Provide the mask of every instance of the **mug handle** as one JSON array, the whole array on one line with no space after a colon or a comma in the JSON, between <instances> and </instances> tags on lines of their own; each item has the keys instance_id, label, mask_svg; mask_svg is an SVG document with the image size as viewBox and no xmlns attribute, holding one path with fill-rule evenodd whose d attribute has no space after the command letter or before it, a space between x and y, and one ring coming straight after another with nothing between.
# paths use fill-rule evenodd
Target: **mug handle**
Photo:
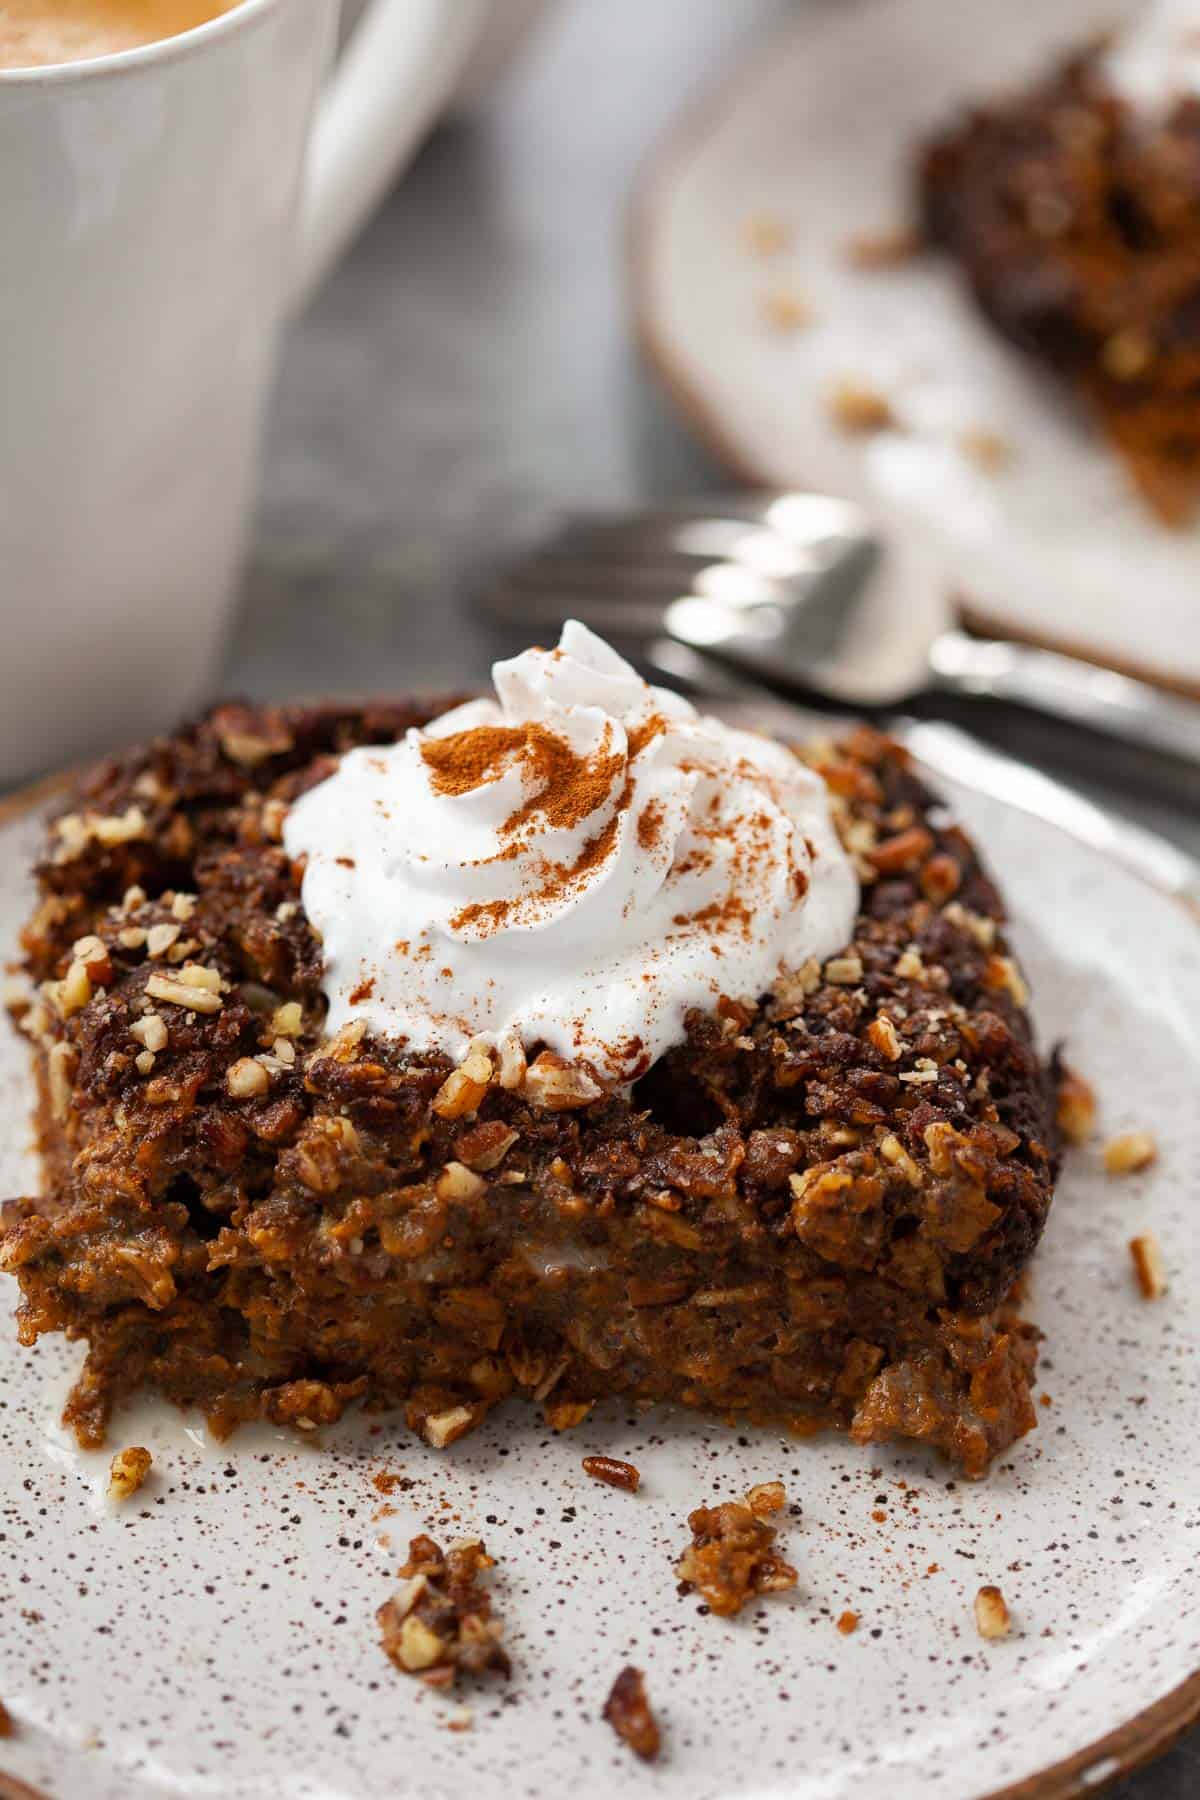
<instances>
[{"instance_id":1,"label":"mug handle","mask_svg":"<svg viewBox=\"0 0 1200 1800\"><path fill-rule=\"evenodd\" d=\"M330 85L322 99L310 148L299 222L299 248L291 303L300 306L332 265L373 206L381 199L399 166L414 151L451 94L488 13L492 0L374 0L356 27Z\"/></svg>"}]
</instances>

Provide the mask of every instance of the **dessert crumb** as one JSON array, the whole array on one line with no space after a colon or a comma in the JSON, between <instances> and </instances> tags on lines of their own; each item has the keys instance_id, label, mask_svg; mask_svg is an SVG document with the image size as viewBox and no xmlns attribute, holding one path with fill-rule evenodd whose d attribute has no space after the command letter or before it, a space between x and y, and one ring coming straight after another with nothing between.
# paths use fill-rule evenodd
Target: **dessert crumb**
<instances>
[{"instance_id":1,"label":"dessert crumb","mask_svg":"<svg viewBox=\"0 0 1200 1800\"><path fill-rule=\"evenodd\" d=\"M1145 1233L1130 1240L1129 1249L1133 1261L1136 1278L1143 1297L1148 1300L1160 1299L1167 1291L1167 1282L1161 1248L1153 1233Z\"/></svg>"},{"instance_id":2,"label":"dessert crumb","mask_svg":"<svg viewBox=\"0 0 1200 1800\"><path fill-rule=\"evenodd\" d=\"M480 1574L496 1565L478 1539L463 1540L444 1551L433 1539L421 1534L410 1541L408 1560L399 1571L404 1585L376 1611L384 1652L398 1669L436 1688L451 1687L460 1671L471 1676L493 1671L507 1678L512 1666L502 1643L501 1623L492 1617L490 1596L479 1585Z\"/></svg>"},{"instance_id":3,"label":"dessert crumb","mask_svg":"<svg viewBox=\"0 0 1200 1800\"><path fill-rule=\"evenodd\" d=\"M1011 1620L1008 1606L1000 1589L992 1584L980 1588L975 1597L974 1610L977 1628L981 1637L992 1640L1004 1638L1010 1634Z\"/></svg>"},{"instance_id":4,"label":"dessert crumb","mask_svg":"<svg viewBox=\"0 0 1200 1800\"><path fill-rule=\"evenodd\" d=\"M840 1615L836 1622L836 1628L843 1635L851 1635L857 1630L859 1623L859 1615L852 1611L847 1610Z\"/></svg>"},{"instance_id":5,"label":"dessert crumb","mask_svg":"<svg viewBox=\"0 0 1200 1800\"><path fill-rule=\"evenodd\" d=\"M849 434L869 434L883 430L895 424L895 419L891 405L886 396L878 390L862 383L850 380L841 380L833 389L828 398L828 409L833 422L841 430Z\"/></svg>"},{"instance_id":6,"label":"dessert crumb","mask_svg":"<svg viewBox=\"0 0 1200 1800\"><path fill-rule=\"evenodd\" d=\"M1151 1134L1142 1130L1134 1130L1117 1135L1108 1141L1104 1150L1104 1163L1109 1174L1122 1175L1139 1171L1147 1167L1157 1159L1158 1153L1157 1143Z\"/></svg>"},{"instance_id":7,"label":"dessert crumb","mask_svg":"<svg viewBox=\"0 0 1200 1800\"><path fill-rule=\"evenodd\" d=\"M912 261L920 252L922 245L919 233L910 226L896 226L889 229L854 234L847 239L843 247L844 260L850 266L863 271L884 270L897 267Z\"/></svg>"},{"instance_id":8,"label":"dessert crumb","mask_svg":"<svg viewBox=\"0 0 1200 1800\"><path fill-rule=\"evenodd\" d=\"M686 1592L694 1588L717 1616L733 1616L750 1598L795 1587L798 1572L773 1549L777 1529L765 1523L763 1515L779 1511L786 1503L786 1495L781 1482L770 1482L751 1489L744 1501L697 1508L687 1518L694 1538L676 1564L676 1572Z\"/></svg>"},{"instance_id":9,"label":"dessert crumb","mask_svg":"<svg viewBox=\"0 0 1200 1800\"><path fill-rule=\"evenodd\" d=\"M766 259L778 254L790 246L792 239L792 232L788 223L777 214L765 211L756 211L748 216L743 224L742 239L745 247L753 255Z\"/></svg>"},{"instance_id":10,"label":"dessert crumb","mask_svg":"<svg viewBox=\"0 0 1200 1800\"><path fill-rule=\"evenodd\" d=\"M605 1702L602 1715L621 1739L644 1761L656 1761L661 1747L660 1727L647 1699L643 1672L628 1664L617 1676Z\"/></svg>"},{"instance_id":11,"label":"dessert crumb","mask_svg":"<svg viewBox=\"0 0 1200 1800\"><path fill-rule=\"evenodd\" d=\"M151 1469L153 1460L150 1452L143 1446L131 1446L117 1453L111 1461L108 1495L111 1499L122 1501L132 1497L143 1485Z\"/></svg>"},{"instance_id":12,"label":"dessert crumb","mask_svg":"<svg viewBox=\"0 0 1200 1800\"><path fill-rule=\"evenodd\" d=\"M625 1491L638 1492L642 1475L637 1467L630 1462L602 1455L589 1455L582 1458L582 1467L585 1473L594 1480Z\"/></svg>"},{"instance_id":13,"label":"dessert crumb","mask_svg":"<svg viewBox=\"0 0 1200 1800\"><path fill-rule=\"evenodd\" d=\"M762 296L761 309L764 320L771 329L780 333L790 333L804 328L811 324L814 316L810 306L801 295L789 287L778 286L769 290Z\"/></svg>"},{"instance_id":14,"label":"dessert crumb","mask_svg":"<svg viewBox=\"0 0 1200 1800\"><path fill-rule=\"evenodd\" d=\"M8 1739L14 1735L15 1727L12 1716L6 1706L0 1701L0 1739Z\"/></svg>"},{"instance_id":15,"label":"dessert crumb","mask_svg":"<svg viewBox=\"0 0 1200 1800\"><path fill-rule=\"evenodd\" d=\"M1016 457L1012 443L1001 434L985 428L973 428L961 432L959 439L959 445L964 455L986 473L997 474L1011 465Z\"/></svg>"},{"instance_id":16,"label":"dessert crumb","mask_svg":"<svg viewBox=\"0 0 1200 1800\"><path fill-rule=\"evenodd\" d=\"M1079 1072L1066 1063L1058 1065L1056 1097L1056 1120L1063 1135L1071 1144L1080 1145L1087 1141L1094 1132L1097 1114L1097 1102L1094 1090Z\"/></svg>"}]
</instances>

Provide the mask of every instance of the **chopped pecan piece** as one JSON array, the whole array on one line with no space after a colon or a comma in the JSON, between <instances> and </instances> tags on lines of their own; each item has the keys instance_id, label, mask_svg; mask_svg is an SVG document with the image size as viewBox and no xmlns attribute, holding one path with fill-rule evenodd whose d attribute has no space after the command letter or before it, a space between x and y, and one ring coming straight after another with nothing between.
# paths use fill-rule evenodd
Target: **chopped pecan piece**
<instances>
[{"instance_id":1,"label":"chopped pecan piece","mask_svg":"<svg viewBox=\"0 0 1200 1800\"><path fill-rule=\"evenodd\" d=\"M603 1455L593 1455L582 1458L582 1468L591 1478L610 1486L633 1492L638 1490L641 1478L640 1471L632 1463Z\"/></svg>"},{"instance_id":2,"label":"chopped pecan piece","mask_svg":"<svg viewBox=\"0 0 1200 1800\"><path fill-rule=\"evenodd\" d=\"M714 1507L699 1507L688 1516L694 1540L676 1564L676 1573L686 1586L697 1590L713 1612L725 1617L738 1613L747 1600L762 1594L784 1590L796 1586L798 1572L773 1549L777 1529L765 1523L761 1513L780 1510L786 1501L781 1483L770 1483L751 1490L745 1502L727 1502Z\"/></svg>"},{"instance_id":3,"label":"chopped pecan piece","mask_svg":"<svg viewBox=\"0 0 1200 1800\"><path fill-rule=\"evenodd\" d=\"M502 1624L492 1616L490 1596L478 1585L481 1573L496 1565L479 1540L468 1540L443 1551L433 1539L421 1534L410 1541L408 1560L399 1572L405 1585L377 1610L383 1649L398 1669L436 1687L452 1686L458 1674L477 1675L493 1671L507 1678L512 1666L502 1643Z\"/></svg>"},{"instance_id":4,"label":"chopped pecan piece","mask_svg":"<svg viewBox=\"0 0 1200 1800\"><path fill-rule=\"evenodd\" d=\"M661 1746L661 1736L658 1723L647 1699L643 1672L630 1665L623 1668L613 1683L603 1710L603 1717L642 1761L653 1761L658 1757Z\"/></svg>"},{"instance_id":5,"label":"chopped pecan piece","mask_svg":"<svg viewBox=\"0 0 1200 1800\"><path fill-rule=\"evenodd\" d=\"M142 1446L131 1446L117 1453L111 1461L108 1494L113 1500L124 1500L129 1498L141 1488L152 1466L152 1457L150 1452Z\"/></svg>"},{"instance_id":6,"label":"chopped pecan piece","mask_svg":"<svg viewBox=\"0 0 1200 1800\"><path fill-rule=\"evenodd\" d=\"M1007 1636L1011 1628L1009 1609L1000 1589L992 1584L979 1588L975 1598L974 1609L977 1628L981 1636L986 1639L999 1639Z\"/></svg>"},{"instance_id":7,"label":"chopped pecan piece","mask_svg":"<svg viewBox=\"0 0 1200 1800\"><path fill-rule=\"evenodd\" d=\"M1138 1284L1143 1297L1149 1300L1161 1298L1167 1290L1166 1274L1161 1249L1157 1239L1151 1232L1130 1240L1129 1248Z\"/></svg>"},{"instance_id":8,"label":"chopped pecan piece","mask_svg":"<svg viewBox=\"0 0 1200 1800\"><path fill-rule=\"evenodd\" d=\"M1137 1172L1147 1167L1157 1159L1158 1151L1155 1139L1147 1131L1133 1130L1116 1136L1105 1145L1104 1160L1107 1173L1121 1175Z\"/></svg>"},{"instance_id":9,"label":"chopped pecan piece","mask_svg":"<svg viewBox=\"0 0 1200 1800\"><path fill-rule=\"evenodd\" d=\"M1064 1064L1059 1067L1056 1101L1056 1120L1063 1137L1071 1144L1081 1145L1091 1136L1095 1128L1097 1111L1096 1096L1090 1084L1075 1070Z\"/></svg>"}]
</instances>

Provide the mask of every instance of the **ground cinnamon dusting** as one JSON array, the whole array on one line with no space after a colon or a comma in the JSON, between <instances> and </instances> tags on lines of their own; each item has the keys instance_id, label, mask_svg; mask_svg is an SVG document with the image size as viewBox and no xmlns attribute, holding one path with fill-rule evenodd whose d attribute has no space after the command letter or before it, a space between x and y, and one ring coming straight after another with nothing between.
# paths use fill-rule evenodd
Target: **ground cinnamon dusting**
<instances>
[{"instance_id":1,"label":"ground cinnamon dusting","mask_svg":"<svg viewBox=\"0 0 1200 1800\"><path fill-rule=\"evenodd\" d=\"M437 792L453 796L460 796L496 779L503 773L507 762L524 748L527 733L524 727L481 726L442 738L427 738L421 742L421 756L431 772L431 782Z\"/></svg>"},{"instance_id":2,"label":"ground cinnamon dusting","mask_svg":"<svg viewBox=\"0 0 1200 1800\"><path fill-rule=\"evenodd\" d=\"M600 831L586 841L572 864L544 862L546 878L540 887L530 894L492 901L471 903L458 911L450 921L451 929L460 930L470 926L486 927L495 931L517 911L531 908L535 911L559 900L605 862L612 851L619 829L621 817L628 808L632 792L632 781L628 776L613 813ZM514 814L501 829L506 831L518 815Z\"/></svg>"},{"instance_id":3,"label":"ground cinnamon dusting","mask_svg":"<svg viewBox=\"0 0 1200 1800\"><path fill-rule=\"evenodd\" d=\"M526 729L526 763L536 782L533 794L501 825L501 835L510 836L539 813L552 829L570 830L592 814L603 803L624 760L621 753L602 749L612 741L611 726L606 726L601 748L590 757L579 757L565 740L542 724L530 724Z\"/></svg>"},{"instance_id":4,"label":"ground cinnamon dusting","mask_svg":"<svg viewBox=\"0 0 1200 1800\"><path fill-rule=\"evenodd\" d=\"M661 801L653 798L646 805L639 817L637 825L637 835L639 846L647 851L655 847L661 835L664 815L664 809Z\"/></svg>"}]
</instances>

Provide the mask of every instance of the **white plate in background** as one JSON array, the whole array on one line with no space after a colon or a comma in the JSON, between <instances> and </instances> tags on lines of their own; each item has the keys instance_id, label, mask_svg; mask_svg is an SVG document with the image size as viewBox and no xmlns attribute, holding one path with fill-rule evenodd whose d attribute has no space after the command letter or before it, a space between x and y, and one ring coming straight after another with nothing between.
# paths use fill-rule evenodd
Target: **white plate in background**
<instances>
[{"instance_id":1,"label":"white plate in background","mask_svg":"<svg viewBox=\"0 0 1200 1800\"><path fill-rule=\"evenodd\" d=\"M1200 694L1200 527L1170 532L1148 513L1119 462L1047 374L1000 339L979 315L947 260L931 255L882 272L850 267L846 248L855 235L885 232L910 220L912 147L974 100L1047 68L1051 55L1138 11L1136 0L863 0L808 9L720 88L691 109L647 168L635 205L631 258L638 328L651 358L709 444L746 479L771 486L804 486L848 496L880 511L902 541L941 562L946 603L955 595L984 627L1059 647ZM903 429L849 436L830 420L829 394L846 380L887 396ZM964 433L999 436L1013 451L1008 467L986 470L961 447ZM772 256L755 255L747 240L756 218L781 223L789 240ZM765 315L777 296L802 303L811 317L802 329L778 330ZM918 558L911 606L929 610ZM896 619L897 655L904 655L903 619Z\"/></svg>"}]
</instances>

